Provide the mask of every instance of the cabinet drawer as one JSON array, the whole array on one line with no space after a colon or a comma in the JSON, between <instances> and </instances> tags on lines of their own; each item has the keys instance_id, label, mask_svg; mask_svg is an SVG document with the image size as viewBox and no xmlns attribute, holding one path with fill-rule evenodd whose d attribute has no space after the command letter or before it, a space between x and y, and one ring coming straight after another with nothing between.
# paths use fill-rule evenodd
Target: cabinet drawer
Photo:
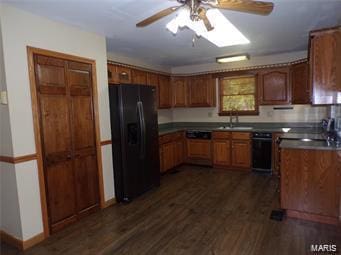
<instances>
[{"instance_id":1,"label":"cabinet drawer","mask_svg":"<svg viewBox=\"0 0 341 255\"><path fill-rule=\"evenodd\" d=\"M232 139L237 140L249 140L250 138L250 133L246 132L232 132Z\"/></svg>"},{"instance_id":2,"label":"cabinet drawer","mask_svg":"<svg viewBox=\"0 0 341 255\"><path fill-rule=\"evenodd\" d=\"M231 136L231 132L212 132L212 138L215 139L229 139Z\"/></svg>"},{"instance_id":3,"label":"cabinet drawer","mask_svg":"<svg viewBox=\"0 0 341 255\"><path fill-rule=\"evenodd\" d=\"M159 144L164 144L172 141L173 139L173 133L169 134L166 134L159 137Z\"/></svg>"}]
</instances>

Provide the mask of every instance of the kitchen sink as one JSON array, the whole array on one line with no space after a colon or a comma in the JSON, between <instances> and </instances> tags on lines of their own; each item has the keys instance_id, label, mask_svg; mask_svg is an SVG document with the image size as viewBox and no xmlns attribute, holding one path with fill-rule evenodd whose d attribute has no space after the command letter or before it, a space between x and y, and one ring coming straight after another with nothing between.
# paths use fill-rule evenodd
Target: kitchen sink
<instances>
[{"instance_id":1,"label":"kitchen sink","mask_svg":"<svg viewBox=\"0 0 341 255\"><path fill-rule=\"evenodd\" d=\"M228 130L251 130L254 128L252 127L236 126L237 127L222 126L223 127L219 127L219 129Z\"/></svg>"}]
</instances>

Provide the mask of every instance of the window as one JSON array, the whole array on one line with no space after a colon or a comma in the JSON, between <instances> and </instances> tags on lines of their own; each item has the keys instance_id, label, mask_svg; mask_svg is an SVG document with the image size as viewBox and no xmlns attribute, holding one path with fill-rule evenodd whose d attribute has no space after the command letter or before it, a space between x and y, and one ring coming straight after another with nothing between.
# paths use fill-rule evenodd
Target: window
<instances>
[{"instance_id":1,"label":"window","mask_svg":"<svg viewBox=\"0 0 341 255\"><path fill-rule=\"evenodd\" d=\"M256 91L256 76L241 76L237 77L224 77L219 80L219 88L220 106L219 115L227 115L231 112L236 112L241 115L258 115L258 107Z\"/></svg>"}]
</instances>

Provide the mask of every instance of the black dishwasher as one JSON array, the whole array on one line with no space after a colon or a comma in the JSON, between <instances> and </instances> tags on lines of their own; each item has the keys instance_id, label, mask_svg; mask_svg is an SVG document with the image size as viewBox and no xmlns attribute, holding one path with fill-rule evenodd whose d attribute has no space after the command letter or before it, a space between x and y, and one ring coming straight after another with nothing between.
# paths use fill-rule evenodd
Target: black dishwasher
<instances>
[{"instance_id":1,"label":"black dishwasher","mask_svg":"<svg viewBox=\"0 0 341 255\"><path fill-rule=\"evenodd\" d=\"M258 132L254 132L252 136L252 169L255 171L270 173L272 172L272 134L270 133Z\"/></svg>"}]
</instances>

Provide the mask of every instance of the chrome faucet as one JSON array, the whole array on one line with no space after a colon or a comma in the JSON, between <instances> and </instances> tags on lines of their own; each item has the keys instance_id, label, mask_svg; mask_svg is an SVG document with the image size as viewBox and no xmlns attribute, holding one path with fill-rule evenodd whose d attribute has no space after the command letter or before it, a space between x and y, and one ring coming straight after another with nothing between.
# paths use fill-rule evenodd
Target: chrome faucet
<instances>
[{"instance_id":1,"label":"chrome faucet","mask_svg":"<svg viewBox=\"0 0 341 255\"><path fill-rule=\"evenodd\" d=\"M238 111L237 111L233 109L229 112L230 114L230 128L233 128L233 118L237 119L236 120L236 123L239 123L239 120ZM233 116L233 113L235 113L235 116Z\"/></svg>"}]
</instances>

